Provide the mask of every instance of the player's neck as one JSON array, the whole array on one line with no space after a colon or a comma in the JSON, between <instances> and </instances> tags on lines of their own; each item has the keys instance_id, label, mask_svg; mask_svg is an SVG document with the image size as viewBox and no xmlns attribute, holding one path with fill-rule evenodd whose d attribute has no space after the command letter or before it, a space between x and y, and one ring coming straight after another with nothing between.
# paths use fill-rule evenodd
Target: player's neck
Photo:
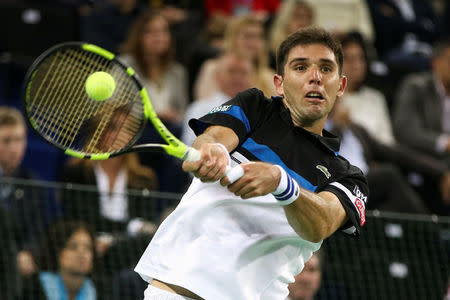
<instances>
[{"instance_id":1,"label":"player's neck","mask_svg":"<svg viewBox=\"0 0 450 300\"><path fill-rule=\"evenodd\" d=\"M322 136L323 128L324 128L323 124L319 124L315 123L315 124L309 127L303 126L301 127L308 131L316 134Z\"/></svg>"},{"instance_id":2,"label":"player's neck","mask_svg":"<svg viewBox=\"0 0 450 300\"><path fill-rule=\"evenodd\" d=\"M300 127L308 131L319 135L322 136L322 132L327 118L327 116L326 116L321 119L317 120L310 124L306 124L301 122L302 121L296 121L293 117L293 122L295 126Z\"/></svg>"}]
</instances>

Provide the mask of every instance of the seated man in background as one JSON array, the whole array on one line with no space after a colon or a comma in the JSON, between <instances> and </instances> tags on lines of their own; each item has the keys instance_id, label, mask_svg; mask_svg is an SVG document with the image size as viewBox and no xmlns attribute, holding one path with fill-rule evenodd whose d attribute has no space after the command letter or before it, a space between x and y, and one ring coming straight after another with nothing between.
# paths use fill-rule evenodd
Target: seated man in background
<instances>
[{"instance_id":1,"label":"seated man in background","mask_svg":"<svg viewBox=\"0 0 450 300\"><path fill-rule=\"evenodd\" d=\"M16 182L12 182L6 178L32 179L33 177L29 171L21 167L27 143L26 126L23 116L17 109L0 105L0 210L4 210L9 215L13 221L14 232L18 245L20 251L17 257L19 270L22 275L28 275L34 272L36 268L32 254L32 251L43 231L45 226L44 213L45 207L40 190L35 190L30 186L26 187Z\"/></svg>"},{"instance_id":2,"label":"seated man in background","mask_svg":"<svg viewBox=\"0 0 450 300\"><path fill-rule=\"evenodd\" d=\"M408 146L440 160L443 165L450 166L450 40L442 40L436 44L433 50L432 61L432 70L429 72L413 74L406 78L398 90L395 102L393 118L394 124L394 131L398 141ZM424 188L428 196L435 199L444 198L441 202L435 204L435 209L439 211L447 209L447 214L450 201L441 195L431 195L427 192L434 188ZM426 182L428 178L424 178L425 182L424 186L431 184Z\"/></svg>"},{"instance_id":3,"label":"seated man in background","mask_svg":"<svg viewBox=\"0 0 450 300\"><path fill-rule=\"evenodd\" d=\"M408 213L428 213L433 207L430 198L421 197L408 182L401 171L417 172L425 175L440 186L435 189L440 189L442 194L447 200L450 196L450 172L449 168L430 156L424 154L402 145L388 145L379 141L374 137L363 127L351 121L348 111L342 102L337 102L328 120L326 128L341 137L341 146L339 154L347 159L353 164L357 166L366 174L371 192L371 202L366 206L370 209ZM443 212L434 212L441 214Z\"/></svg>"},{"instance_id":4,"label":"seated man in background","mask_svg":"<svg viewBox=\"0 0 450 300\"><path fill-rule=\"evenodd\" d=\"M288 288L289 290L289 297L285 300L313 300L320 288L322 279L322 259L321 255L320 250L313 254L311 258L305 264L303 271L294 277L296 282L289 284Z\"/></svg>"}]
</instances>

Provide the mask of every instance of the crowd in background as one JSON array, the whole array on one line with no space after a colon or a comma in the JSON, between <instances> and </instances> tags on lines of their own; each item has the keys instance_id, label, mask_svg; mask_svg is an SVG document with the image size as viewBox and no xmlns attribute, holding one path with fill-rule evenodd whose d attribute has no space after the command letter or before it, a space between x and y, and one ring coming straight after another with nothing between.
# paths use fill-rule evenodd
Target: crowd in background
<instances>
[{"instance_id":1,"label":"crowd in background","mask_svg":"<svg viewBox=\"0 0 450 300\"><path fill-rule=\"evenodd\" d=\"M284 38L297 30L310 25L321 26L334 33L342 42L344 57L343 73L349 78L345 96L339 100L326 125L326 129L343 138L340 153L367 175L371 193L367 208L404 213L450 215L450 2L442 0L244 0L236 1L92 0L24 1L0 0L0 10L42 9L42 23L49 7L72 11L77 29L67 39L89 42L110 50L137 71L151 97L155 110L170 130L189 145L196 138L188 126L189 119L199 117L250 87L257 87L268 97L275 95L273 82L276 49ZM166 155L141 153L131 154L100 162L69 159L43 141L28 129L21 112L20 83L33 56L33 48L13 48L14 39L7 38L9 43L0 47L0 176L92 185L96 189L78 194L68 188L58 199L47 199L37 191L16 192L13 186L0 182L0 229L11 243L0 258L15 256L14 261L5 261L5 268L14 269L17 261L17 275L0 280L0 286L18 287L25 299L42 299L63 282L63 287L58 293L93 299L107 292L110 298L127 299L112 290L126 283L141 296L142 284L132 271L132 265L155 231L158 222L167 212L162 211L161 199L126 196L128 190L182 193L190 182L190 176L181 171L180 162ZM90 281L88 277L98 256L116 266L105 277L116 285ZM117 264L117 259L131 245L136 245L137 252ZM159 137L149 126L139 142L148 142ZM43 258L41 249L53 249L54 256ZM121 238L112 244L111 233L121 232ZM74 251L80 253L75 264L71 256Z\"/></svg>"}]
</instances>

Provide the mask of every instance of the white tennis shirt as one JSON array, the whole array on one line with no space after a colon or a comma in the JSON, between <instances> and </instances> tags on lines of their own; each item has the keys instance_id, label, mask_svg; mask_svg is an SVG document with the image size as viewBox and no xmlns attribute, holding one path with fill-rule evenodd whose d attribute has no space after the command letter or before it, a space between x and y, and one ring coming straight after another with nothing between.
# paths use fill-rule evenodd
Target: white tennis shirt
<instances>
[{"instance_id":1,"label":"white tennis shirt","mask_svg":"<svg viewBox=\"0 0 450 300\"><path fill-rule=\"evenodd\" d=\"M311 243L299 237L289 225L283 209L271 194L246 200L237 197L217 182L205 184L195 177L193 182L174 212L163 222L135 268L144 280L149 281L153 278L183 287L208 300L243 300L262 299L273 300L286 298L288 294L287 285L294 281L294 275L298 274L314 252L320 248L321 243Z\"/></svg>"}]
</instances>

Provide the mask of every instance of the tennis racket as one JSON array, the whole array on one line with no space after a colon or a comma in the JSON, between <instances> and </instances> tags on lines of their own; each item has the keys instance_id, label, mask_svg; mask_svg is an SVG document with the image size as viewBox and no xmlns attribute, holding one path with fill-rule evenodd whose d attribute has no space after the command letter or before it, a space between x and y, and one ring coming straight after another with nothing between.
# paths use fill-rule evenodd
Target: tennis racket
<instances>
[{"instance_id":1,"label":"tennis racket","mask_svg":"<svg viewBox=\"0 0 450 300\"><path fill-rule=\"evenodd\" d=\"M171 133L158 117L154 110L148 94L133 69L116 58L114 54L96 45L78 42L69 42L54 46L43 53L35 60L26 74L23 92L25 114L32 128L48 142L62 150L68 155L83 159L101 160L131 152L140 151L163 152L186 161L196 161L200 159L200 152L184 144ZM101 101L94 100L87 93L85 87L87 77L96 72L106 72L114 78L115 88L109 99ZM147 144L135 145L143 132L148 119L167 144Z\"/></svg>"}]
</instances>

